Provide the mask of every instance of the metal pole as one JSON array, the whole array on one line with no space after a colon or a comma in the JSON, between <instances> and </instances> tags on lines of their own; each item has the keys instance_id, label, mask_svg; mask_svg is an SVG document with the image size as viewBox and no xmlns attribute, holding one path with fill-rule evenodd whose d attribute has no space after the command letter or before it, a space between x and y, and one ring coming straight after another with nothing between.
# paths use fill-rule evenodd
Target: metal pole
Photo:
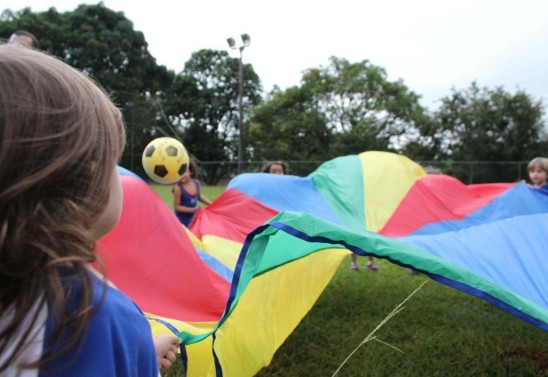
<instances>
[{"instance_id":1,"label":"metal pole","mask_svg":"<svg viewBox=\"0 0 548 377\"><path fill-rule=\"evenodd\" d=\"M243 146L243 67L242 58L244 47L243 45L240 49L239 74L239 108L238 131L239 129L238 138L238 174L242 173Z\"/></svg>"}]
</instances>

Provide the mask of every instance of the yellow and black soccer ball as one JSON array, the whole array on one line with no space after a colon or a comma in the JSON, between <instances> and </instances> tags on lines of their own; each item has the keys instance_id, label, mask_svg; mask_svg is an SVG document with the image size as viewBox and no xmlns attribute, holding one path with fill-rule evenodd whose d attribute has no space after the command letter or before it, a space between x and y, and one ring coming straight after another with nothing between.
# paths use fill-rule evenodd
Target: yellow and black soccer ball
<instances>
[{"instance_id":1,"label":"yellow and black soccer ball","mask_svg":"<svg viewBox=\"0 0 548 377\"><path fill-rule=\"evenodd\" d=\"M174 138L166 137L162 137L153 140L147 145L142 154L142 164L145 171L150 178L156 182L163 184L172 184L180 180L182 176L188 168L189 160L189 156L183 144Z\"/></svg>"}]
</instances>

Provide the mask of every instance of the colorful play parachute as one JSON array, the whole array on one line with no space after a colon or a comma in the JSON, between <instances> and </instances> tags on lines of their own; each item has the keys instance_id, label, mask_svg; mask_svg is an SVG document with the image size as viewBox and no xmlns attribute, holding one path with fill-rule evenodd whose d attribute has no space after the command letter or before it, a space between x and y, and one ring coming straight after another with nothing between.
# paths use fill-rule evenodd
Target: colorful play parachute
<instances>
[{"instance_id":1,"label":"colorful play parachute","mask_svg":"<svg viewBox=\"0 0 548 377\"><path fill-rule=\"evenodd\" d=\"M307 177L269 175L263 173L243 174L232 180L223 194L208 207L199 211L188 230L180 225L168 206L139 178L126 171L120 172L124 190L123 214L119 225L98 244L109 278L150 316L154 332L175 331L183 340L183 358L188 376L251 376L269 363L274 353L314 304L344 258L351 252L361 255L371 255L424 273L434 280L481 298L544 330L548 329L548 193L520 183L465 185L450 176L425 173L424 169L404 156L383 152L365 152L328 161Z\"/></svg>"}]
</instances>

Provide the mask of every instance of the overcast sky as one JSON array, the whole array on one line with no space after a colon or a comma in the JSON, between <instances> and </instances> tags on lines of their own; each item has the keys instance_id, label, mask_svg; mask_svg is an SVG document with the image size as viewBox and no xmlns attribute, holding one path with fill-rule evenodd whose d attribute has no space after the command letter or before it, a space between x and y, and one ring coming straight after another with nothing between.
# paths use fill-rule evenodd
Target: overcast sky
<instances>
[{"instance_id":1,"label":"overcast sky","mask_svg":"<svg viewBox=\"0 0 548 377\"><path fill-rule=\"evenodd\" d=\"M336 56L354 62L366 60L385 69L390 80L402 79L407 86L422 97L422 104L432 109L436 107L439 99L450 94L452 89L465 90L473 80L481 87L493 88L500 86L513 94L519 88L548 105L548 0L339 0L335 1L281 0L274 1L248 0L172 1L164 0L142 1L120 0L103 0L106 6L116 11L122 11L134 24L135 29L143 32L149 45L149 50L159 63L179 72L193 52L204 48L227 49L226 38L232 36L240 43L240 34L247 33L251 36L251 44L243 53L244 62L252 64L267 92L275 85L285 88L299 84L303 70L327 65L329 57ZM54 7L60 12L74 9L81 3L96 4L96 1L49 0L0 0L0 10L7 8L18 10L28 6L35 12ZM237 50L229 52L235 57L239 56Z\"/></svg>"}]
</instances>

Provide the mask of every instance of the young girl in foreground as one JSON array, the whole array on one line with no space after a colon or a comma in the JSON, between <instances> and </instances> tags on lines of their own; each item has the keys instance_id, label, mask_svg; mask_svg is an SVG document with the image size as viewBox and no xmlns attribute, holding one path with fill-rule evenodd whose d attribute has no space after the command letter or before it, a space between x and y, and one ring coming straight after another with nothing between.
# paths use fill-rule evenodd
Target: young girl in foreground
<instances>
[{"instance_id":1,"label":"young girl in foreground","mask_svg":"<svg viewBox=\"0 0 548 377\"><path fill-rule=\"evenodd\" d=\"M91 263L97 260L93 243L114 228L121 214L122 192L115 166L124 146L124 130L121 114L102 91L82 74L56 59L39 52L16 45L0 45L0 376L33 376L49 374L59 376L159 376L159 366L168 368L175 359L179 339L173 335L153 339L147 320L132 301L92 270Z\"/></svg>"}]
</instances>

